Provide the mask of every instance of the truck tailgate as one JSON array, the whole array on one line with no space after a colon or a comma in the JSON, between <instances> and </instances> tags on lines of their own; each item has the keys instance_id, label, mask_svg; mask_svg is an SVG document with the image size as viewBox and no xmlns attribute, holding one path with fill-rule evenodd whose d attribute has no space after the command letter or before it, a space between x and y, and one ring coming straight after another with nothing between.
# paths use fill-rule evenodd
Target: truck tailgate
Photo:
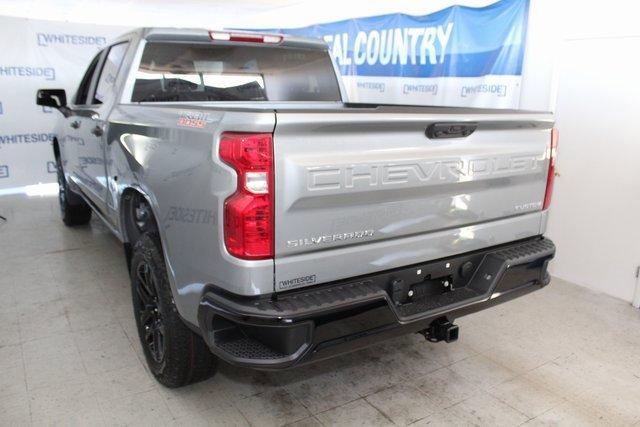
<instances>
[{"instance_id":1,"label":"truck tailgate","mask_svg":"<svg viewBox=\"0 0 640 427\"><path fill-rule=\"evenodd\" d=\"M543 215L542 208L547 179L551 116L545 113L489 112L404 107L371 109L349 109L330 111L278 110L274 138L275 173L275 290L280 291L357 276L445 257L540 234ZM432 124L465 124L476 131L467 136L450 138L428 138L425 132Z\"/></svg>"}]
</instances>

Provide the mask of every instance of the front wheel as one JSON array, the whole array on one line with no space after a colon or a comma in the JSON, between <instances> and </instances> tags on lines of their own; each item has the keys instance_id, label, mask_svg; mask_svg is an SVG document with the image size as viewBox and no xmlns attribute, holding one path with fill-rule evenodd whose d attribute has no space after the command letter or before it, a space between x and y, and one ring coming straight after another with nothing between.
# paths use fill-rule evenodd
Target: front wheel
<instances>
[{"instance_id":1,"label":"front wheel","mask_svg":"<svg viewBox=\"0 0 640 427\"><path fill-rule=\"evenodd\" d=\"M59 186L59 203L64 224L68 226L82 225L86 224L90 221L92 212L91 209L81 197L71 191L66 180L60 157L56 158L57 179Z\"/></svg>"},{"instance_id":2,"label":"front wheel","mask_svg":"<svg viewBox=\"0 0 640 427\"><path fill-rule=\"evenodd\" d=\"M184 324L178 313L173 300L158 235L154 232L145 232L135 245L131 265L132 294L134 310L139 336L150 371L161 384L172 388L179 387L206 379L215 373L217 359L209 350L202 338L196 334Z\"/></svg>"}]
</instances>

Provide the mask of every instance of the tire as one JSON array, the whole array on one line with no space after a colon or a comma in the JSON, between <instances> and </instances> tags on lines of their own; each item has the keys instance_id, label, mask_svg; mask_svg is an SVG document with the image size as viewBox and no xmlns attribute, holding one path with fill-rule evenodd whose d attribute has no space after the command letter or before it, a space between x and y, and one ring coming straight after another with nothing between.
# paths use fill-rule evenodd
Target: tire
<instances>
[{"instance_id":1,"label":"tire","mask_svg":"<svg viewBox=\"0 0 640 427\"><path fill-rule=\"evenodd\" d=\"M140 340L150 371L161 384L171 388L181 387L211 377L216 371L217 359L210 351L202 338L187 327L179 315L173 299L169 283L159 237L155 232L145 232L135 244L131 264L131 276L133 307Z\"/></svg>"},{"instance_id":2,"label":"tire","mask_svg":"<svg viewBox=\"0 0 640 427\"><path fill-rule=\"evenodd\" d=\"M91 209L81 197L71 191L66 180L60 158L56 158L57 177L59 188L59 195L58 195L62 219L65 225L69 226L84 225L90 221L92 213Z\"/></svg>"}]
</instances>

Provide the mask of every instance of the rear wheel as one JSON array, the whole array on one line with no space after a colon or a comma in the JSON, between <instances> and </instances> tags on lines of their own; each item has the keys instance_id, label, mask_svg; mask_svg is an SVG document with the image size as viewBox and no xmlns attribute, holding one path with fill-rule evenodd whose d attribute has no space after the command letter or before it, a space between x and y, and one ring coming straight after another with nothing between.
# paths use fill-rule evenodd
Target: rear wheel
<instances>
[{"instance_id":1,"label":"rear wheel","mask_svg":"<svg viewBox=\"0 0 640 427\"><path fill-rule=\"evenodd\" d=\"M215 373L217 359L209 350L202 338L196 334L184 324L178 313L173 300L158 235L154 232L145 232L136 243L133 252L131 268L132 293L134 310L139 336L150 371L160 383L171 388L184 386L210 377Z\"/></svg>"},{"instance_id":2,"label":"rear wheel","mask_svg":"<svg viewBox=\"0 0 640 427\"><path fill-rule=\"evenodd\" d=\"M59 204L60 206L62 219L65 225L69 226L82 225L86 224L90 221L92 212L91 209L81 197L71 191L66 180L60 158L56 158L57 176L59 187Z\"/></svg>"}]
</instances>

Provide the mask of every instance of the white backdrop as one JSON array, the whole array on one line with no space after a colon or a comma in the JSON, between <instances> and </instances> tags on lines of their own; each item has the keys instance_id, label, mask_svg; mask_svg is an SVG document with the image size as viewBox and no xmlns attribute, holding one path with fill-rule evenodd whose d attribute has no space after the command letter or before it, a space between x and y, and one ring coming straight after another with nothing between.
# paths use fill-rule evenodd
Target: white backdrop
<instances>
[{"instance_id":1,"label":"white backdrop","mask_svg":"<svg viewBox=\"0 0 640 427\"><path fill-rule=\"evenodd\" d=\"M128 31L127 27L104 26L0 17L0 39L5 40L0 57L0 191L37 183L54 182L56 178L51 145L51 134L60 113L36 105L36 91L40 88L64 88L68 97L73 96L86 67L95 53L107 44L109 39Z\"/></svg>"}]
</instances>

